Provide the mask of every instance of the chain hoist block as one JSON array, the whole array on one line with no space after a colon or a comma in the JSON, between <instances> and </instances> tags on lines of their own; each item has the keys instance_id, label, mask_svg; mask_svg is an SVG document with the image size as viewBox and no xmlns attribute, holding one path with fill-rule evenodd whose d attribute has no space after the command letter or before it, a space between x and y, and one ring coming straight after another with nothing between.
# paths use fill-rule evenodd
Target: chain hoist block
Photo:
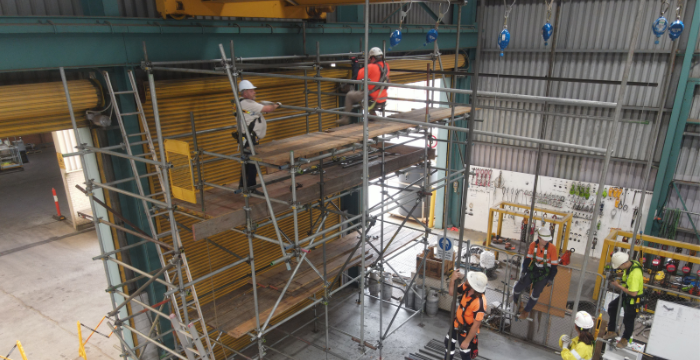
<instances>
[{"instance_id":1,"label":"chain hoist block","mask_svg":"<svg viewBox=\"0 0 700 360\"><path fill-rule=\"evenodd\" d=\"M548 41L551 37L553 33L553 25L548 22L543 25L542 30L542 36L545 42L545 46L549 45L548 44Z\"/></svg>"},{"instance_id":2,"label":"chain hoist block","mask_svg":"<svg viewBox=\"0 0 700 360\"><path fill-rule=\"evenodd\" d=\"M501 51L500 56L504 56L504 55L503 51L506 49L509 44L510 40L510 33L506 27L504 27L502 31L500 33L498 39L498 46L500 47Z\"/></svg>"}]
</instances>

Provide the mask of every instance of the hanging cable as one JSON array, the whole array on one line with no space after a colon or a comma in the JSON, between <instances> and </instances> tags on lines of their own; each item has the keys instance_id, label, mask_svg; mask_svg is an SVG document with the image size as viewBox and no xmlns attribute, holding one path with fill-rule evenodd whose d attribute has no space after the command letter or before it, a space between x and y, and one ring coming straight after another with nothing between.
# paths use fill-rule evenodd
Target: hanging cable
<instances>
[{"instance_id":1,"label":"hanging cable","mask_svg":"<svg viewBox=\"0 0 700 360\"><path fill-rule=\"evenodd\" d=\"M676 10L676 19L668 28L669 32L669 36L673 42L680 37L684 29L684 24L681 19L683 6L683 0L678 0L678 4Z\"/></svg>"},{"instance_id":2,"label":"hanging cable","mask_svg":"<svg viewBox=\"0 0 700 360\"><path fill-rule=\"evenodd\" d=\"M440 23L449 10L450 8L450 4L449 0L446 0L447 4L446 9L443 13L442 10L442 3L437 4L439 5L438 13L439 15L437 16L436 23L434 28L429 30L426 36L426 41L423 46L427 46L427 44L434 42L438 37L438 28Z\"/></svg>"},{"instance_id":3,"label":"hanging cable","mask_svg":"<svg viewBox=\"0 0 700 360\"><path fill-rule=\"evenodd\" d=\"M400 43L402 39L402 26L407 16L408 12L412 7L413 2L411 1L406 9L407 10L403 10L403 4L400 5L400 15L399 28L391 33L390 38L390 45L389 50L392 50L392 48Z\"/></svg>"},{"instance_id":4,"label":"hanging cable","mask_svg":"<svg viewBox=\"0 0 700 360\"><path fill-rule=\"evenodd\" d=\"M548 41L551 37L553 33L554 28L550 21L551 20L552 10L554 0L548 0L550 1L545 0L546 10L545 19L545 23L542 28L542 36L545 42L545 46L548 46Z\"/></svg>"},{"instance_id":5,"label":"hanging cable","mask_svg":"<svg viewBox=\"0 0 700 360\"><path fill-rule=\"evenodd\" d=\"M505 8L503 30L499 33L498 44L501 50L500 56L504 55L503 51L506 49L510 41L510 33L507 27L508 18L517 0L513 0L513 3L509 6L507 5L506 0L503 0Z\"/></svg>"}]
</instances>

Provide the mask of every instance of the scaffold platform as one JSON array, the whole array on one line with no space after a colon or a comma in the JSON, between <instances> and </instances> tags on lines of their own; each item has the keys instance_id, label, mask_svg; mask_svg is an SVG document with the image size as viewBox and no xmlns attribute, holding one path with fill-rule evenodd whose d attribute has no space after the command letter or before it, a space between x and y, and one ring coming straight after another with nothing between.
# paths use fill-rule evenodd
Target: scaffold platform
<instances>
[{"instance_id":1,"label":"scaffold platform","mask_svg":"<svg viewBox=\"0 0 700 360\"><path fill-rule=\"evenodd\" d=\"M193 225L193 235L195 240L201 240L239 226L246 225L245 198L233 192L238 188L238 184L228 184L218 188L212 188L204 191L205 207L202 211L202 194L197 194L197 204L175 199L174 203L181 209L205 219ZM328 132L318 132L298 136L257 146L254 160L281 165L288 164L292 150L296 158L327 152L362 141L363 124L352 124L333 129ZM425 161L426 149L402 145L390 146L385 152L384 161L379 157L372 159L368 162L369 178L374 179L382 175L382 162L384 172L388 174ZM324 164L324 194L333 194L362 184L362 166L344 165L340 160ZM292 200L291 187L292 182L286 170L262 176L270 198L278 200L271 203L274 213L288 211L289 205L285 203ZM321 198L321 187L318 174L312 173L295 176L297 203L304 205ZM416 125L379 120L369 122L370 138L391 134L414 127ZM263 198L250 197L251 217L256 221L269 217L269 207ZM431 108L427 117L429 123L448 118L452 115L452 108ZM403 119L426 121L426 108L398 114ZM460 116L471 112L469 107L456 106L454 116ZM427 149L427 159L434 159L435 149ZM344 153L345 157L352 156L354 152ZM379 145L373 148L378 151ZM354 153L361 154L357 149Z\"/></svg>"},{"instance_id":2,"label":"scaffold platform","mask_svg":"<svg viewBox=\"0 0 700 360\"><path fill-rule=\"evenodd\" d=\"M255 314L252 292L253 288L250 279L248 284L225 295L202 307L203 315L207 324L235 338L239 338L256 329ZM275 314L282 314L322 290L324 286L323 280L308 264L303 263L288 287L282 300L275 311ZM361 253L358 240L360 236L357 231L343 237L327 243L326 252L326 263L327 279L335 279L347 261L346 269L361 263ZM284 265L280 265L259 275L256 280L259 312L261 320L268 317L287 282L291 273ZM384 253L385 258L408 246L415 245L424 233L404 227L402 227L390 245L386 239L383 246L388 247ZM368 232L364 258L372 262L379 258L380 240L381 225L377 224ZM315 249L311 250L306 257L318 270L323 271L323 251L320 245ZM383 223L385 236L392 235L399 229L398 225Z\"/></svg>"},{"instance_id":3,"label":"scaffold platform","mask_svg":"<svg viewBox=\"0 0 700 360\"><path fill-rule=\"evenodd\" d=\"M294 152L295 160L320 153L362 142L363 138L363 124L351 124L327 130L323 132L316 132L292 137L282 140L256 146L256 154L250 158L257 161L280 166L288 164L290 159L290 151ZM369 133L368 138L389 134L415 127L417 125L385 120L370 120L368 124ZM426 109L422 108L389 116L391 118L401 119L422 122L426 121ZM452 108L431 108L427 115L428 122L433 122L452 117ZM454 106L454 116L459 116L470 113L471 108L464 106Z\"/></svg>"}]
</instances>

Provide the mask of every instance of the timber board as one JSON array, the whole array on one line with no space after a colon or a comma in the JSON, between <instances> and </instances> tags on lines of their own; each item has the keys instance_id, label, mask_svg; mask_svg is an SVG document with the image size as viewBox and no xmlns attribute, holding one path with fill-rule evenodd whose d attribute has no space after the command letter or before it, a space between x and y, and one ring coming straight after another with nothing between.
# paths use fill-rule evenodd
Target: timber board
<instances>
[{"instance_id":1,"label":"timber board","mask_svg":"<svg viewBox=\"0 0 700 360\"><path fill-rule=\"evenodd\" d=\"M252 285L249 283L244 286L209 303L202 306L202 312L207 324L225 332L236 339L250 332L254 331L256 327ZM291 273L281 264L257 276L258 306L262 325L269 315ZM305 279L299 279L299 272L291 282L300 282L292 292L292 284L280 302L275 313L274 319L323 289L323 281L312 269ZM340 270L359 240L359 235L356 231L340 239L326 243L327 260L332 258L331 263L327 263L329 281L333 280ZM389 255L408 245L424 234L419 231L403 228L396 237L385 256ZM322 247L320 246L309 252L308 257L321 272L323 263ZM369 239L378 249L380 240L373 237L380 234L380 226L374 226L368 233ZM384 224L385 244L399 226L391 224ZM348 267L356 265L361 261L358 250L348 263ZM366 244L366 253L375 257L376 252Z\"/></svg>"},{"instance_id":2,"label":"timber board","mask_svg":"<svg viewBox=\"0 0 700 360\"><path fill-rule=\"evenodd\" d=\"M193 204L182 201L174 201L178 206L207 219L193 225L193 235L195 240L200 240L245 224L244 198L240 195L220 189L210 189L205 191L206 210L202 212L201 205ZM324 194L333 194L362 184L362 168L361 164L344 168L336 163L326 167ZM387 151L397 152L385 155L384 168L385 172L389 173L406 168L412 165L422 162L425 155L425 149L417 148L401 145ZM302 185L297 191L297 200L299 204L307 204L319 199L320 195L319 174L305 174L296 177L296 183ZM267 187L270 197L285 201L290 201L292 195L290 191L291 179L287 179L271 184ZM257 221L270 217L269 210L264 199L255 198L251 197L249 202L253 220ZM369 162L369 178L373 179L381 176L382 162L379 158ZM276 202L271 202L275 215L290 210L290 206ZM263 179L278 178L282 176L282 172L269 175L265 175ZM435 149L428 149L428 158L434 158ZM228 188L235 189L234 185L228 184Z\"/></svg>"},{"instance_id":3,"label":"timber board","mask_svg":"<svg viewBox=\"0 0 700 360\"><path fill-rule=\"evenodd\" d=\"M273 141L256 147L256 154L250 159L280 166L289 164L290 152L294 152L295 159L313 156L323 152L361 142L363 138L363 124L350 124L325 131L301 135L278 141ZM415 127L415 125L385 120L372 120L368 125L370 139L381 135L388 134ZM425 122L425 108L388 116L393 118ZM451 108L430 108L430 122L441 120L451 116ZM470 107L458 106L454 108L456 117L470 112Z\"/></svg>"}]
</instances>

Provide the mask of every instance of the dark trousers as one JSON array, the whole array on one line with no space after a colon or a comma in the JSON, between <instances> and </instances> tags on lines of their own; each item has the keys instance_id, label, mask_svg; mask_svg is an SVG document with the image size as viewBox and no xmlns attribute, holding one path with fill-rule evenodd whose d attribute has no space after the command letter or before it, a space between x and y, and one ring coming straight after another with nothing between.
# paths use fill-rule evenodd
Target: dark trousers
<instances>
[{"instance_id":1,"label":"dark trousers","mask_svg":"<svg viewBox=\"0 0 700 360\"><path fill-rule=\"evenodd\" d=\"M245 180L246 178L248 188L256 185L256 181L257 171L256 165L252 163L245 163L241 168L241 175L239 179L239 188L242 189L243 187L243 171L245 168ZM250 154L249 148L249 144L246 140L243 150L246 154ZM254 141L253 145L255 146L259 144L259 141Z\"/></svg>"},{"instance_id":2,"label":"dark trousers","mask_svg":"<svg viewBox=\"0 0 700 360\"><path fill-rule=\"evenodd\" d=\"M524 310L526 312L530 312L536 304L538 300L541 293L546 286L548 281L545 277L538 282L534 283L532 292L529 300ZM529 274L529 272L524 272L522 276L519 280L514 287L513 300L517 303L521 294L524 290L528 289L532 283L532 279Z\"/></svg>"},{"instance_id":3,"label":"dark trousers","mask_svg":"<svg viewBox=\"0 0 700 360\"><path fill-rule=\"evenodd\" d=\"M245 167L245 176L247 183L248 188L256 185L257 168L256 168L255 164L251 164L245 163L241 168L241 175L239 179L239 188L243 189L243 170Z\"/></svg>"},{"instance_id":4,"label":"dark trousers","mask_svg":"<svg viewBox=\"0 0 700 360\"><path fill-rule=\"evenodd\" d=\"M622 336L622 338L629 340L633 333L635 323L636 313L636 308L632 306L625 307L623 303L624 314L623 319L624 330ZM608 304L608 313L610 318L608 324L608 331L614 332L616 329L617 313L620 300L621 296L619 296Z\"/></svg>"},{"instance_id":5,"label":"dark trousers","mask_svg":"<svg viewBox=\"0 0 700 360\"><path fill-rule=\"evenodd\" d=\"M452 329L450 334L447 334L444 342L445 346L445 360L453 360L456 351L458 353L457 358L463 360L470 360L478 356L478 336L477 334L467 348L469 349L462 349L460 345L462 341L464 341L466 337L465 333L457 335L457 329Z\"/></svg>"}]
</instances>

